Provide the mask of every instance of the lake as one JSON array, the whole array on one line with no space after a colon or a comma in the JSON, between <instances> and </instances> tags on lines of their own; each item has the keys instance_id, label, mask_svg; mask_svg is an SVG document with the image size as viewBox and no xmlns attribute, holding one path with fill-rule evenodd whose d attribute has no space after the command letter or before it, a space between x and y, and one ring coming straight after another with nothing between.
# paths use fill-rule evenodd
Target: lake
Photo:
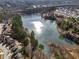
<instances>
[{"instance_id":1,"label":"lake","mask_svg":"<svg viewBox=\"0 0 79 59\"><path fill-rule=\"evenodd\" d=\"M36 39L38 39L38 42L44 45L45 48L44 51L47 55L49 53L50 55L50 51L51 52L49 47L48 46L48 42L51 41L56 44L61 46L64 45L71 47L75 47L77 45L75 43L65 38L61 39L60 36L60 34L57 30L57 25L55 21L52 21L52 22L48 20L46 21L43 19L39 13L35 13L37 14L33 14L27 15L27 14L20 16L22 17L23 25L24 27L29 29L29 31L32 31L33 30L35 34Z\"/></svg>"}]
</instances>

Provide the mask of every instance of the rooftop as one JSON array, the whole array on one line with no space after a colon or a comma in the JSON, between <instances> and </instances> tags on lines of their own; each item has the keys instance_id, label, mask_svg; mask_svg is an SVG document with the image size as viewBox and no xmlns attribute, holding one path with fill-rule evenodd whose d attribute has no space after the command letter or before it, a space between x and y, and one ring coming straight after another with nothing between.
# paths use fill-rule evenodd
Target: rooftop
<instances>
[{"instance_id":1,"label":"rooftop","mask_svg":"<svg viewBox=\"0 0 79 59\"><path fill-rule=\"evenodd\" d=\"M79 9L71 8L57 8L55 12L54 13L54 14L61 15L68 17L70 17L70 16L78 18L79 16Z\"/></svg>"}]
</instances>

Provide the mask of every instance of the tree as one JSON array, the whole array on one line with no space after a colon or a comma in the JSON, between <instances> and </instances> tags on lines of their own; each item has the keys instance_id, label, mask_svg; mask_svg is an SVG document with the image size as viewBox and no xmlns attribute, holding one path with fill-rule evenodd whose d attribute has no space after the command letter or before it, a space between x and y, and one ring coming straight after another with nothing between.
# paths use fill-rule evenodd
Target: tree
<instances>
[{"instance_id":1,"label":"tree","mask_svg":"<svg viewBox=\"0 0 79 59\"><path fill-rule=\"evenodd\" d=\"M38 41L39 40L35 39L34 32L32 30L30 37L31 46L32 48L31 59L33 58L33 53L36 49L38 46Z\"/></svg>"},{"instance_id":2,"label":"tree","mask_svg":"<svg viewBox=\"0 0 79 59\"><path fill-rule=\"evenodd\" d=\"M26 47L24 45L21 50L21 54L23 55L24 59L27 59L25 58L30 56L29 55L27 51L26 52Z\"/></svg>"},{"instance_id":3,"label":"tree","mask_svg":"<svg viewBox=\"0 0 79 59\"><path fill-rule=\"evenodd\" d=\"M32 49L32 53L31 53L33 57L33 51L35 51L35 49L37 48L38 45L38 40L37 39L35 39L34 32L33 31L28 35L28 33L26 33L26 31L24 30L24 28L23 28L23 24L22 24L21 16L17 15L13 17L13 21L12 21L12 29L13 31L12 31L12 35L11 36L15 39L22 43L22 49L21 49L21 52L24 57L24 59L26 58L27 56L29 56L29 53L26 50L29 43L29 39L30 39L31 46L32 48L31 49ZM30 38L28 39L28 38ZM32 57L31 58L32 59Z\"/></svg>"},{"instance_id":4,"label":"tree","mask_svg":"<svg viewBox=\"0 0 79 59\"><path fill-rule=\"evenodd\" d=\"M68 27L69 23L65 18L61 23L61 28L65 30L68 30Z\"/></svg>"},{"instance_id":5,"label":"tree","mask_svg":"<svg viewBox=\"0 0 79 59\"><path fill-rule=\"evenodd\" d=\"M33 52L37 47L38 45L38 40L36 39L35 38L33 30L31 33L30 40L32 47Z\"/></svg>"},{"instance_id":6,"label":"tree","mask_svg":"<svg viewBox=\"0 0 79 59\"><path fill-rule=\"evenodd\" d=\"M2 23L3 19L4 18L2 14L0 14L0 23Z\"/></svg>"},{"instance_id":7,"label":"tree","mask_svg":"<svg viewBox=\"0 0 79 59\"><path fill-rule=\"evenodd\" d=\"M44 49L44 45L40 44L39 43L39 47L42 51Z\"/></svg>"},{"instance_id":8,"label":"tree","mask_svg":"<svg viewBox=\"0 0 79 59\"><path fill-rule=\"evenodd\" d=\"M21 16L17 15L16 14L13 18L12 25L12 29L13 31L11 36L15 39L16 39L21 42L23 40L27 37L27 35L25 31L24 30L21 18Z\"/></svg>"}]
</instances>

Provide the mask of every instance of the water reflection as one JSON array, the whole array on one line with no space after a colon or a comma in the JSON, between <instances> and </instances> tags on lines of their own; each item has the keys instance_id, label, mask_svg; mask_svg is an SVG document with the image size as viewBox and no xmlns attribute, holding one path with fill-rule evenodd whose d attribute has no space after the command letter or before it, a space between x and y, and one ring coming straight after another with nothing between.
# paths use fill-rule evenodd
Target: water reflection
<instances>
[{"instance_id":1,"label":"water reflection","mask_svg":"<svg viewBox=\"0 0 79 59\"><path fill-rule=\"evenodd\" d=\"M38 34L42 33L42 27L44 27L44 25L39 21L34 21L36 22L32 22L34 26L36 33Z\"/></svg>"}]
</instances>

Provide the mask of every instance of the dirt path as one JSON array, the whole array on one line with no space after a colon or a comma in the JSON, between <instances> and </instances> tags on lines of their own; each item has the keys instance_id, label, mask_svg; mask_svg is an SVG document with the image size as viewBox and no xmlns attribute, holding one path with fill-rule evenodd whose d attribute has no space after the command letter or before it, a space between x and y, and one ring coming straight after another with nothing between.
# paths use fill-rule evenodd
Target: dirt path
<instances>
[{"instance_id":1,"label":"dirt path","mask_svg":"<svg viewBox=\"0 0 79 59\"><path fill-rule=\"evenodd\" d=\"M72 48L65 46L66 50L70 52L69 53L76 59L79 59L79 46L78 46L74 48Z\"/></svg>"}]
</instances>

